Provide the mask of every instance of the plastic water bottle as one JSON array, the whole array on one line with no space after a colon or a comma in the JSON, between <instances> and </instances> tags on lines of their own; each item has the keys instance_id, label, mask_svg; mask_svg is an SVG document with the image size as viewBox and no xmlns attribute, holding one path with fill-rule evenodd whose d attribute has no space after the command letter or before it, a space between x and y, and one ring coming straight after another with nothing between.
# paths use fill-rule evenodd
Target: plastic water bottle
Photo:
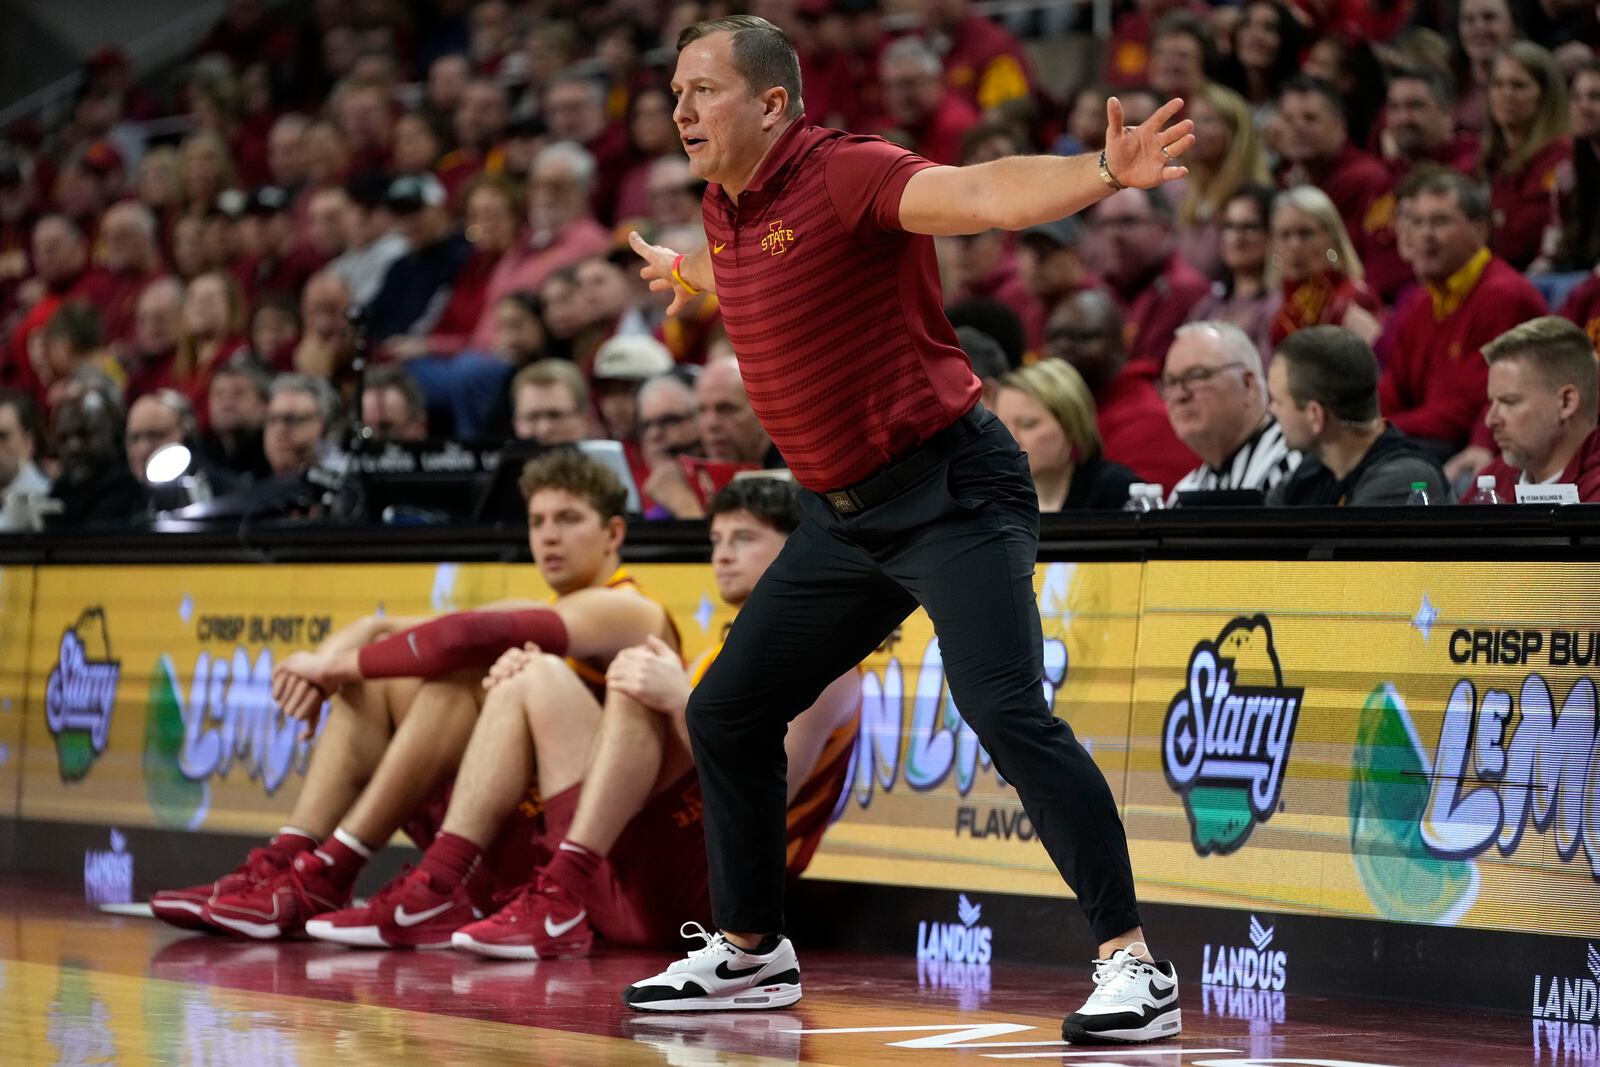
<instances>
[{"instance_id":1,"label":"plastic water bottle","mask_svg":"<svg viewBox=\"0 0 1600 1067\"><path fill-rule=\"evenodd\" d=\"M1411 482L1410 493L1407 500L1408 505L1426 506L1431 504L1426 482L1422 481Z\"/></svg>"},{"instance_id":2,"label":"plastic water bottle","mask_svg":"<svg viewBox=\"0 0 1600 1067\"><path fill-rule=\"evenodd\" d=\"M1468 500L1470 504L1496 505L1504 502L1496 490L1495 478L1491 475L1479 475L1476 480L1476 489Z\"/></svg>"},{"instance_id":3,"label":"plastic water bottle","mask_svg":"<svg viewBox=\"0 0 1600 1067\"><path fill-rule=\"evenodd\" d=\"M1132 483L1129 488L1129 498L1122 510L1137 512L1147 512L1155 510L1163 510L1165 506L1162 493L1162 485L1147 483Z\"/></svg>"}]
</instances>

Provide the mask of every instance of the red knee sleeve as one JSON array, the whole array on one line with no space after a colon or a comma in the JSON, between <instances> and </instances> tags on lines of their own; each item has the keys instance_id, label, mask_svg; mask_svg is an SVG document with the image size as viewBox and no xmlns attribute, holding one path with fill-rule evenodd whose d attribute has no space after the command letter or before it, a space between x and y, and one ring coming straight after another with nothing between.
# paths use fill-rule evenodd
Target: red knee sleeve
<instances>
[{"instance_id":1,"label":"red knee sleeve","mask_svg":"<svg viewBox=\"0 0 1600 1067\"><path fill-rule=\"evenodd\" d=\"M363 678L410 677L432 678L468 667L488 668L505 650L532 642L545 652L562 656L568 649L568 632L558 613L546 607L508 612L486 611L452 613L400 632L363 647L357 657Z\"/></svg>"}]
</instances>

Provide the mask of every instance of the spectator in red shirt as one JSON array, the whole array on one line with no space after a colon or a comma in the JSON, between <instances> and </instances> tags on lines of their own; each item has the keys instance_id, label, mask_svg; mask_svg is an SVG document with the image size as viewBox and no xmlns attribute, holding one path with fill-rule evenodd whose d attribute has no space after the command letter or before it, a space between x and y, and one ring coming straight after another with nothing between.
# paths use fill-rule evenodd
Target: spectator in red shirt
<instances>
[{"instance_id":1,"label":"spectator in red shirt","mask_svg":"<svg viewBox=\"0 0 1600 1067\"><path fill-rule=\"evenodd\" d=\"M236 187L237 180L231 155L225 142L213 132L199 131L186 137L180 147L180 176L184 202L187 212L191 214L211 210L221 192Z\"/></svg>"},{"instance_id":2,"label":"spectator in red shirt","mask_svg":"<svg viewBox=\"0 0 1600 1067\"><path fill-rule=\"evenodd\" d=\"M1490 181L1494 225L1491 248L1519 271L1526 268L1538 256L1545 230L1553 223L1557 174L1572 155L1572 142L1566 135L1567 117L1565 79L1548 51L1528 41L1512 41L1501 49L1494 62L1488 93L1488 122L1483 145L1483 167Z\"/></svg>"},{"instance_id":3,"label":"spectator in red shirt","mask_svg":"<svg viewBox=\"0 0 1600 1067\"><path fill-rule=\"evenodd\" d=\"M125 399L130 403L146 392L175 385L172 375L182 328L183 283L171 276L165 276L152 282L143 289L136 304L134 329L125 359Z\"/></svg>"},{"instance_id":4,"label":"spectator in red shirt","mask_svg":"<svg viewBox=\"0 0 1600 1067\"><path fill-rule=\"evenodd\" d=\"M1395 312L1388 362L1380 382L1379 394L1383 415L1401 431L1428 444L1441 457L1452 456L1466 445L1483 412L1487 366L1477 354L1483 345L1519 322L1544 314L1544 302L1529 282L1487 247L1490 213L1487 191L1473 179L1442 170L1418 183L1409 207L1411 215L1408 251L1422 287L1409 294ZM1464 468L1453 461L1445 470L1452 481Z\"/></svg>"},{"instance_id":5,"label":"spectator in red shirt","mask_svg":"<svg viewBox=\"0 0 1600 1067\"><path fill-rule=\"evenodd\" d=\"M451 204L459 204L468 185L481 174L496 175L504 171L504 154L501 144L505 134L508 112L508 103L505 89L494 81L479 79L469 82L463 90L453 116L453 125L456 147L438 160L435 169L450 196Z\"/></svg>"},{"instance_id":6,"label":"spectator in red shirt","mask_svg":"<svg viewBox=\"0 0 1600 1067\"><path fill-rule=\"evenodd\" d=\"M1123 341L1122 318L1114 302L1103 291L1090 289L1073 294L1054 305L1047 321L1042 356L1067 361L1080 373L1094 398L1098 431L1106 459L1131 469L1147 482L1170 486L1196 465L1197 457L1176 435L1154 384L1160 368L1148 361L1130 362Z\"/></svg>"},{"instance_id":7,"label":"spectator in red shirt","mask_svg":"<svg viewBox=\"0 0 1600 1067\"><path fill-rule=\"evenodd\" d=\"M1007 231L991 230L982 233L943 238L939 242L941 266L947 287L946 303L955 303L974 298L993 298L1011 308L1025 322L1042 318L1042 312L1035 308L1036 301L1019 273L1017 256L1012 247L1013 235Z\"/></svg>"},{"instance_id":8,"label":"spectator in red shirt","mask_svg":"<svg viewBox=\"0 0 1600 1067\"><path fill-rule=\"evenodd\" d=\"M1326 193L1336 206L1358 254L1366 268L1368 284L1387 300L1409 281L1409 273L1395 246L1393 179L1383 161L1351 144L1342 95L1331 83L1303 75L1286 85L1279 110L1282 153L1286 164L1278 176L1283 188L1312 183Z\"/></svg>"},{"instance_id":9,"label":"spectator in red shirt","mask_svg":"<svg viewBox=\"0 0 1600 1067\"><path fill-rule=\"evenodd\" d=\"M594 214L603 223L610 224L618 183L628 163L629 149L626 132L621 124L609 121L606 114L604 89L595 79L579 74L564 74L553 80L545 90L542 113L552 141L570 141L584 148L593 158L595 170L590 198Z\"/></svg>"},{"instance_id":10,"label":"spectator in red shirt","mask_svg":"<svg viewBox=\"0 0 1600 1067\"><path fill-rule=\"evenodd\" d=\"M1349 330L1370 345L1380 333L1382 305L1365 285L1365 272L1331 200L1315 186L1300 186L1280 193L1272 212L1272 263L1281 285L1279 305L1269 333L1270 352L1292 332L1317 325L1337 325Z\"/></svg>"},{"instance_id":11,"label":"spectator in red shirt","mask_svg":"<svg viewBox=\"0 0 1600 1067\"><path fill-rule=\"evenodd\" d=\"M884 135L937 163L956 164L959 160L962 137L980 120L979 111L961 95L945 86L939 57L924 40L906 36L886 47L880 62L879 78L885 115L880 126Z\"/></svg>"},{"instance_id":12,"label":"spectator in red shirt","mask_svg":"<svg viewBox=\"0 0 1600 1067\"><path fill-rule=\"evenodd\" d=\"M1520 35L1510 0L1462 0L1458 11L1457 36L1464 61L1460 66L1457 79L1461 89L1458 95L1455 118L1457 129L1478 134L1487 128L1486 93L1496 55L1503 46Z\"/></svg>"},{"instance_id":13,"label":"spectator in red shirt","mask_svg":"<svg viewBox=\"0 0 1600 1067\"><path fill-rule=\"evenodd\" d=\"M1386 123L1381 142L1383 156L1397 184L1417 163L1432 162L1469 175L1475 174L1479 163L1480 142L1476 134L1456 131L1454 123L1454 91L1447 73L1432 68L1412 67L1402 69L1391 75L1386 98Z\"/></svg>"},{"instance_id":14,"label":"spectator in red shirt","mask_svg":"<svg viewBox=\"0 0 1600 1067\"><path fill-rule=\"evenodd\" d=\"M647 218L651 213L650 177L657 165L664 163L685 163L672 118L674 102L670 94L656 85L634 91L629 101L626 119L631 162L619 180L613 210L618 223Z\"/></svg>"},{"instance_id":15,"label":"spectator in red shirt","mask_svg":"<svg viewBox=\"0 0 1600 1067\"><path fill-rule=\"evenodd\" d=\"M136 304L144 288L162 273L156 218L149 209L135 201L125 201L108 209L100 225L101 262L108 276L108 283L98 308L104 323L106 340L119 350L133 335Z\"/></svg>"},{"instance_id":16,"label":"spectator in red shirt","mask_svg":"<svg viewBox=\"0 0 1600 1067\"><path fill-rule=\"evenodd\" d=\"M1210 282L1176 252L1173 212L1163 191L1130 189L1107 198L1093 209L1090 223L1105 248L1103 276L1121 304L1125 318L1124 333L1129 359L1161 368L1177 328L1184 322L1193 306L1210 292Z\"/></svg>"},{"instance_id":17,"label":"spectator in red shirt","mask_svg":"<svg viewBox=\"0 0 1600 1067\"><path fill-rule=\"evenodd\" d=\"M1278 294L1267 285L1270 218L1275 195L1273 190L1261 185L1245 185L1222 208L1220 222L1222 278L1213 284L1211 293L1196 304L1189 313L1189 321L1225 321L1237 326L1256 342L1265 362L1271 356L1270 325L1277 312Z\"/></svg>"},{"instance_id":18,"label":"spectator in red shirt","mask_svg":"<svg viewBox=\"0 0 1600 1067\"><path fill-rule=\"evenodd\" d=\"M1576 484L1581 502L1600 502L1600 429L1596 429L1600 387L1594 342L1585 332L1563 317L1547 316L1522 323L1484 345L1482 354L1488 362L1486 424L1501 455L1482 472L1495 478L1497 491L1504 502L1515 502L1515 486L1557 483Z\"/></svg>"},{"instance_id":19,"label":"spectator in red shirt","mask_svg":"<svg viewBox=\"0 0 1600 1067\"><path fill-rule=\"evenodd\" d=\"M1020 235L1017 253L1017 272L1031 299L1021 308L1014 308L1022 319L1029 351L1040 352L1044 342L1044 324L1047 311L1072 294L1099 285L1101 281L1087 268L1081 246L1083 229L1075 218L1069 217L1029 228Z\"/></svg>"},{"instance_id":20,"label":"spectator in red shirt","mask_svg":"<svg viewBox=\"0 0 1600 1067\"><path fill-rule=\"evenodd\" d=\"M1299 69L1303 32L1301 23L1280 0L1251 0L1241 6L1239 18L1233 29L1231 53L1220 64L1219 81L1236 92L1256 108L1264 108L1273 101L1282 85L1290 80Z\"/></svg>"},{"instance_id":21,"label":"spectator in red shirt","mask_svg":"<svg viewBox=\"0 0 1600 1067\"><path fill-rule=\"evenodd\" d=\"M218 367L225 364L240 350L248 350L245 334L247 326L247 309L242 293L232 277L222 272L209 272L190 282L185 294L177 357L173 369L173 385L185 393L202 417L203 428L211 378Z\"/></svg>"},{"instance_id":22,"label":"spectator in red shirt","mask_svg":"<svg viewBox=\"0 0 1600 1067\"><path fill-rule=\"evenodd\" d=\"M1182 9L1205 13L1206 7L1191 0L1139 0L1116 17L1106 51L1106 81L1117 88L1147 85L1151 43L1158 20L1172 11Z\"/></svg>"},{"instance_id":23,"label":"spectator in red shirt","mask_svg":"<svg viewBox=\"0 0 1600 1067\"><path fill-rule=\"evenodd\" d=\"M596 179L596 161L585 149L573 142L557 142L541 150L529 175L527 199L528 229L526 239L501 261L490 280L487 299L491 304L505 295L518 290L539 291L554 271L571 266L589 256L604 252L610 245L610 234L592 214L593 192ZM475 330L472 345L476 348L486 348L493 339Z\"/></svg>"},{"instance_id":24,"label":"spectator in red shirt","mask_svg":"<svg viewBox=\"0 0 1600 1067\"><path fill-rule=\"evenodd\" d=\"M1596 345L1600 347L1600 273L1595 273L1574 289L1562 306L1560 314L1584 329Z\"/></svg>"},{"instance_id":25,"label":"spectator in red shirt","mask_svg":"<svg viewBox=\"0 0 1600 1067\"><path fill-rule=\"evenodd\" d=\"M1207 71L1214 64L1212 39L1203 18L1187 10L1176 10L1165 15L1157 22L1151 42L1146 81L1160 99L1181 98L1187 101L1192 100L1207 82Z\"/></svg>"},{"instance_id":26,"label":"spectator in red shirt","mask_svg":"<svg viewBox=\"0 0 1600 1067\"><path fill-rule=\"evenodd\" d=\"M1189 155L1189 174L1182 184L1183 193L1178 205L1179 251L1186 260L1211 278L1219 275L1222 238L1219 217L1224 206L1247 184L1271 182L1264 143L1245 100L1223 86L1207 83L1192 97L1186 97L1188 117L1195 122L1196 145Z\"/></svg>"},{"instance_id":27,"label":"spectator in red shirt","mask_svg":"<svg viewBox=\"0 0 1600 1067\"><path fill-rule=\"evenodd\" d=\"M1591 60L1573 74L1569 103L1569 113L1573 150L1569 166L1562 170L1558 183L1559 226L1547 235L1551 266L1558 271L1585 271L1600 263L1600 57Z\"/></svg>"},{"instance_id":28,"label":"spectator in red shirt","mask_svg":"<svg viewBox=\"0 0 1600 1067\"><path fill-rule=\"evenodd\" d=\"M99 305L110 283L105 273L88 269L88 245L81 231L71 220L61 215L46 215L35 224L31 244L31 259L35 274L18 289L18 298L28 309L12 330L4 373L5 384L33 391L42 409L45 401L35 367L35 353L30 342L67 299L79 299Z\"/></svg>"},{"instance_id":29,"label":"spectator in red shirt","mask_svg":"<svg viewBox=\"0 0 1600 1067\"><path fill-rule=\"evenodd\" d=\"M343 136L352 172L359 173L370 170L382 170L388 166L392 150L393 124L392 102L381 86L369 83L347 82L336 89L328 103L328 109Z\"/></svg>"},{"instance_id":30,"label":"spectator in red shirt","mask_svg":"<svg viewBox=\"0 0 1600 1067\"><path fill-rule=\"evenodd\" d=\"M971 0L920 0L919 6L930 38L936 50L943 54L946 84L985 112L1009 100L1027 97L1030 92L1031 73L1023 47L1010 33L998 24L971 10Z\"/></svg>"}]
</instances>

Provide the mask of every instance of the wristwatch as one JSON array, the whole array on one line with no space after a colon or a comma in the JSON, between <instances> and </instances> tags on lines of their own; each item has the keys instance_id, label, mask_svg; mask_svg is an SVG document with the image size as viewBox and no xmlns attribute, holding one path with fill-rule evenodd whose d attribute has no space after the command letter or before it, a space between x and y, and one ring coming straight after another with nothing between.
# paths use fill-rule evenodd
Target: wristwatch
<instances>
[{"instance_id":1,"label":"wristwatch","mask_svg":"<svg viewBox=\"0 0 1600 1067\"><path fill-rule=\"evenodd\" d=\"M1128 188L1116 178L1109 168L1107 161L1106 150L1102 149L1100 154L1098 167L1101 180L1113 191L1119 191Z\"/></svg>"}]
</instances>

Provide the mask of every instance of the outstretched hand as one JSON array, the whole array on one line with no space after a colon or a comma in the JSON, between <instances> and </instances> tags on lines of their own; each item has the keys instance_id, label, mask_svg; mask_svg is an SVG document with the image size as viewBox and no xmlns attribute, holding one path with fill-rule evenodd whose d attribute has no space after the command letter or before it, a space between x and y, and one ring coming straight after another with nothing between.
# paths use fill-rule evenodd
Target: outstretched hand
<instances>
[{"instance_id":1,"label":"outstretched hand","mask_svg":"<svg viewBox=\"0 0 1600 1067\"><path fill-rule=\"evenodd\" d=\"M673 292L673 300L667 309L667 316L676 315L694 296L673 280L672 269L678 255L674 250L647 242L637 231L631 231L629 237L630 246L647 264L639 270L640 276L649 283L650 290L654 292Z\"/></svg>"},{"instance_id":2,"label":"outstretched hand","mask_svg":"<svg viewBox=\"0 0 1600 1067\"><path fill-rule=\"evenodd\" d=\"M1125 126L1121 101L1113 96L1107 102L1106 164L1116 179L1125 186L1147 189L1187 176L1187 168L1176 162L1195 142L1193 121L1187 119L1172 125L1166 125L1183 109L1184 101L1180 99L1169 100L1138 127Z\"/></svg>"}]
</instances>

